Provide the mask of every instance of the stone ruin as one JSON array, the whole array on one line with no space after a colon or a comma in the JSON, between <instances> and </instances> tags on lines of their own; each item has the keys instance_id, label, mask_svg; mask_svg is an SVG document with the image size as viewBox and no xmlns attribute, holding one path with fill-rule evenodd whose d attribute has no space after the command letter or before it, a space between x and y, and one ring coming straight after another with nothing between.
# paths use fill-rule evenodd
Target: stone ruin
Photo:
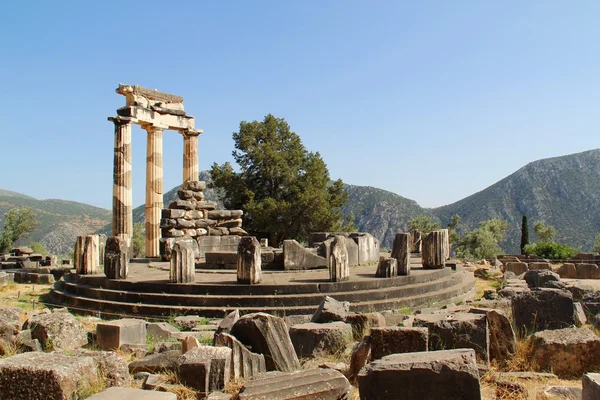
<instances>
[{"instance_id":1,"label":"stone ruin","mask_svg":"<svg viewBox=\"0 0 600 400\"><path fill-rule=\"evenodd\" d=\"M12 248L8 254L0 255L0 270L10 270L10 273L0 273L0 287L10 282L42 284L49 284L53 283L68 272L69 265L64 265L66 269L62 265L58 265L58 257L55 255L43 255L34 253L31 248L24 246ZM62 260L66 262L71 260Z\"/></svg>"}]
</instances>

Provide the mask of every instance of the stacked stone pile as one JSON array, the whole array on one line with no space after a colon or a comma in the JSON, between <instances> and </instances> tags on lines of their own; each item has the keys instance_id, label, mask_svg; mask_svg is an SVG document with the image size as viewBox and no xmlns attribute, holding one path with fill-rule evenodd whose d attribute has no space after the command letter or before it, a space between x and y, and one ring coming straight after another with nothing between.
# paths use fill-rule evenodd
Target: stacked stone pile
<instances>
[{"instance_id":1,"label":"stacked stone pile","mask_svg":"<svg viewBox=\"0 0 600 400\"><path fill-rule=\"evenodd\" d=\"M205 201L203 192L206 188L205 181L189 181L184 184L183 189L178 190L178 199L171 202L168 209L162 209L161 227L163 239L172 238L211 236L244 235L248 234L242 228L243 210L216 210L216 202Z\"/></svg>"}]
</instances>

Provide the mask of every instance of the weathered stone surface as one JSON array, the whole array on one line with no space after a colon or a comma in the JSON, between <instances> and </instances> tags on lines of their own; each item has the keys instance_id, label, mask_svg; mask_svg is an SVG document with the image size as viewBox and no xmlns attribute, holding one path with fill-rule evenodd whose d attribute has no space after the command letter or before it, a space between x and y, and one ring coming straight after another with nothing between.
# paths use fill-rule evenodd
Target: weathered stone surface
<instances>
[{"instance_id":1,"label":"weathered stone surface","mask_svg":"<svg viewBox=\"0 0 600 400\"><path fill-rule=\"evenodd\" d=\"M264 372L266 372L266 365L264 355L251 352L239 341L233 336L227 333L223 332L215 335L214 345L228 347L231 351L230 369L231 373L230 378L235 380L242 378L247 379Z\"/></svg>"},{"instance_id":2,"label":"weathered stone surface","mask_svg":"<svg viewBox=\"0 0 600 400\"><path fill-rule=\"evenodd\" d=\"M8 342L12 341L14 337L19 333L21 326L20 316L21 310L17 308L0 308L0 339Z\"/></svg>"},{"instance_id":3,"label":"weathered stone surface","mask_svg":"<svg viewBox=\"0 0 600 400\"><path fill-rule=\"evenodd\" d=\"M587 328L567 328L565 329L548 330L535 333L530 339L533 351L532 361L536 370L541 371L551 371L561 378L577 378L581 377L583 373L600 370L600 338L595 335L594 332Z\"/></svg>"},{"instance_id":4,"label":"weathered stone surface","mask_svg":"<svg viewBox=\"0 0 600 400\"><path fill-rule=\"evenodd\" d=\"M580 302L574 302L574 311L575 325L578 326L578 327L587 323L587 318L582 305Z\"/></svg>"},{"instance_id":5,"label":"weathered stone surface","mask_svg":"<svg viewBox=\"0 0 600 400\"><path fill-rule=\"evenodd\" d=\"M173 350L182 351L183 347L183 346L182 342L177 342L167 341L165 342L157 342L155 345L155 353L162 353ZM195 347L199 347L199 345Z\"/></svg>"},{"instance_id":6,"label":"weathered stone surface","mask_svg":"<svg viewBox=\"0 0 600 400\"><path fill-rule=\"evenodd\" d=\"M206 190L206 181L190 180L184 183L183 188L185 190L190 190L196 192L198 192Z\"/></svg>"},{"instance_id":7,"label":"weathered stone surface","mask_svg":"<svg viewBox=\"0 0 600 400\"><path fill-rule=\"evenodd\" d=\"M441 313L439 314L425 314L416 316L414 321L413 326L418 327L425 327L429 329L429 350L437 350L467 348L475 349L478 359L485 363L489 362L489 332L487 318L485 314L479 314L457 313L449 315Z\"/></svg>"},{"instance_id":8,"label":"weathered stone surface","mask_svg":"<svg viewBox=\"0 0 600 400\"><path fill-rule=\"evenodd\" d=\"M504 265L504 272L511 272L518 276L528 271L528 266L526 263L520 262L506 262Z\"/></svg>"},{"instance_id":9,"label":"weathered stone surface","mask_svg":"<svg viewBox=\"0 0 600 400\"><path fill-rule=\"evenodd\" d=\"M548 269L541 268L539 269L531 269L525 273L524 278L529 288L540 288L545 287L548 282L555 281L557 282L560 281L560 276Z\"/></svg>"},{"instance_id":10,"label":"weathered stone surface","mask_svg":"<svg viewBox=\"0 0 600 400\"><path fill-rule=\"evenodd\" d=\"M88 343L87 332L79 321L72 315L65 311L59 310L54 310L54 312L47 314L39 314L29 318L28 327L31 331L32 338L38 340L44 349L62 349L67 350L76 349Z\"/></svg>"},{"instance_id":11,"label":"weathered stone surface","mask_svg":"<svg viewBox=\"0 0 600 400\"><path fill-rule=\"evenodd\" d=\"M397 275L410 275L410 248L409 250L410 242L410 233L397 233L394 238L392 250L391 257L397 259Z\"/></svg>"},{"instance_id":12,"label":"weathered stone surface","mask_svg":"<svg viewBox=\"0 0 600 400\"><path fill-rule=\"evenodd\" d=\"M350 400L352 388L349 382L340 372L330 369L311 369L287 373L281 372L271 372L259 375L246 383L240 391L239 400L255 400L264 399L275 400L298 399L333 400Z\"/></svg>"},{"instance_id":13,"label":"weathered stone surface","mask_svg":"<svg viewBox=\"0 0 600 400\"><path fill-rule=\"evenodd\" d=\"M188 239L184 240L180 240L175 243L171 254L170 267L170 281L174 283L193 283L195 279L195 251L193 241L192 239Z\"/></svg>"},{"instance_id":14,"label":"weathered stone surface","mask_svg":"<svg viewBox=\"0 0 600 400\"><path fill-rule=\"evenodd\" d=\"M238 283L254 285L260 283L262 279L261 248L260 244L256 238L252 236L245 236L240 239L237 254L237 279Z\"/></svg>"},{"instance_id":15,"label":"weathered stone surface","mask_svg":"<svg viewBox=\"0 0 600 400\"><path fill-rule=\"evenodd\" d=\"M161 353L153 354L142 359L136 360L129 363L128 368L130 373L134 374L138 372L144 372L155 373L169 371L177 371L178 361L181 353L176 350Z\"/></svg>"},{"instance_id":16,"label":"weathered stone surface","mask_svg":"<svg viewBox=\"0 0 600 400\"><path fill-rule=\"evenodd\" d=\"M389 355L373 362L362 370L358 377L360 396L361 400L374 399L433 399L456 400L481 400L479 377L474 351L470 349L451 350L411 353Z\"/></svg>"},{"instance_id":17,"label":"weathered stone surface","mask_svg":"<svg viewBox=\"0 0 600 400\"><path fill-rule=\"evenodd\" d=\"M234 324L238 321L240 317L239 310L237 309L230 313L225 316L220 322L215 332L215 336L221 333L229 333Z\"/></svg>"},{"instance_id":18,"label":"weathered stone surface","mask_svg":"<svg viewBox=\"0 0 600 400\"><path fill-rule=\"evenodd\" d=\"M201 346L200 345L199 340L192 336L186 336L186 337L182 339L182 350L181 348L182 354L184 354L193 348L197 348Z\"/></svg>"},{"instance_id":19,"label":"weathered stone surface","mask_svg":"<svg viewBox=\"0 0 600 400\"><path fill-rule=\"evenodd\" d=\"M78 236L76 243L76 247L74 255L76 272L81 275L94 274L98 273L99 262L99 240L98 235L90 235L86 236Z\"/></svg>"},{"instance_id":20,"label":"weathered stone surface","mask_svg":"<svg viewBox=\"0 0 600 400\"><path fill-rule=\"evenodd\" d=\"M582 388L573 386L546 386L538 392L536 396L536 400L582 400Z\"/></svg>"},{"instance_id":21,"label":"weathered stone surface","mask_svg":"<svg viewBox=\"0 0 600 400\"><path fill-rule=\"evenodd\" d=\"M174 318L175 324L179 325L182 331L190 331L194 328L200 323L205 321L204 318L197 315L188 315L184 316L179 316Z\"/></svg>"},{"instance_id":22,"label":"weathered stone surface","mask_svg":"<svg viewBox=\"0 0 600 400\"><path fill-rule=\"evenodd\" d=\"M165 340L171 338L172 334L180 332L180 331L171 325L165 322L161 322L155 323L148 322L146 325L146 335L151 338L155 340Z\"/></svg>"},{"instance_id":23,"label":"weathered stone surface","mask_svg":"<svg viewBox=\"0 0 600 400\"><path fill-rule=\"evenodd\" d=\"M246 346L250 346L253 352L265 355L266 366L269 371L275 370L287 372L299 369L300 365L295 351L287 330L284 320L264 313L255 313L242 316L234 325L231 330L231 335L235 337Z\"/></svg>"},{"instance_id":24,"label":"weathered stone surface","mask_svg":"<svg viewBox=\"0 0 600 400\"><path fill-rule=\"evenodd\" d=\"M79 357L67 356L60 353L47 353L36 352L32 353L24 353L0 360L0 399L5 400L40 399L55 400L69 400L75 397L78 389L96 381L98 372L94 360L90 357Z\"/></svg>"},{"instance_id":25,"label":"weathered stone surface","mask_svg":"<svg viewBox=\"0 0 600 400\"><path fill-rule=\"evenodd\" d=\"M112 387L87 398L90 400L115 400L119 399L136 400L176 400L177 398L176 394L168 392L145 390L132 388L116 387Z\"/></svg>"},{"instance_id":26,"label":"weathered stone surface","mask_svg":"<svg viewBox=\"0 0 600 400\"><path fill-rule=\"evenodd\" d=\"M320 324L316 323L310 323L295 325L289 329L289 334L298 358L312 358L322 354L334 354L341 351L352 339L352 327L348 324L340 321Z\"/></svg>"},{"instance_id":27,"label":"weathered stone surface","mask_svg":"<svg viewBox=\"0 0 600 400\"><path fill-rule=\"evenodd\" d=\"M77 356L91 357L94 361L103 380L107 386L129 386L131 383L131 378L128 370L128 366L122 357L118 356L116 353L108 351L96 351L79 349L74 353Z\"/></svg>"},{"instance_id":28,"label":"weathered stone surface","mask_svg":"<svg viewBox=\"0 0 600 400\"><path fill-rule=\"evenodd\" d=\"M582 400L595 400L600 399L600 373L588 373L583 376L582 383Z\"/></svg>"},{"instance_id":29,"label":"weathered stone surface","mask_svg":"<svg viewBox=\"0 0 600 400\"><path fill-rule=\"evenodd\" d=\"M565 263L558 268L558 273L561 278L565 278L572 279L577 278L577 270L575 264L571 263Z\"/></svg>"},{"instance_id":30,"label":"weathered stone surface","mask_svg":"<svg viewBox=\"0 0 600 400\"><path fill-rule=\"evenodd\" d=\"M146 340L147 334L145 321L138 319L122 319L120 320L108 321L96 324L96 341L100 348L107 350L113 350L118 349L123 345L146 345Z\"/></svg>"},{"instance_id":31,"label":"weathered stone surface","mask_svg":"<svg viewBox=\"0 0 600 400\"><path fill-rule=\"evenodd\" d=\"M445 267L445 262L449 256L449 252L448 229L442 229L430 232L422 238L422 246L421 250L423 267L426 269L437 269Z\"/></svg>"},{"instance_id":32,"label":"weathered stone surface","mask_svg":"<svg viewBox=\"0 0 600 400\"><path fill-rule=\"evenodd\" d=\"M490 360L507 361L516 351L517 342L515 333L508 315L503 311L499 309L483 308L471 308L468 313L484 314L487 316L489 332L490 354Z\"/></svg>"},{"instance_id":33,"label":"weathered stone surface","mask_svg":"<svg viewBox=\"0 0 600 400\"><path fill-rule=\"evenodd\" d=\"M533 263L529 263L528 268L530 270L552 270L550 263L546 262L531 262Z\"/></svg>"},{"instance_id":34,"label":"weathered stone surface","mask_svg":"<svg viewBox=\"0 0 600 400\"><path fill-rule=\"evenodd\" d=\"M575 324L573 309L573 301L571 293L563 290L543 288L526 292L519 293L512 298L512 309L515 328L518 332L531 332L552 329L559 329L572 326Z\"/></svg>"},{"instance_id":35,"label":"weathered stone surface","mask_svg":"<svg viewBox=\"0 0 600 400\"><path fill-rule=\"evenodd\" d=\"M296 241L294 240L284 240L283 243L284 267L285 270L300 270L324 267L328 265L327 259L316 254L316 252L309 249L305 248Z\"/></svg>"},{"instance_id":36,"label":"weathered stone surface","mask_svg":"<svg viewBox=\"0 0 600 400\"><path fill-rule=\"evenodd\" d=\"M194 204L190 201L186 200L178 200L180 199L172 201L169 203L169 208L171 209L190 210L194 210L195 208Z\"/></svg>"},{"instance_id":37,"label":"weathered stone surface","mask_svg":"<svg viewBox=\"0 0 600 400\"><path fill-rule=\"evenodd\" d=\"M16 335L14 339L14 343L18 346L21 352L30 352L43 351L41 344L38 339L33 339L31 335L31 330L27 329L21 331ZM2 351L0 347L0 356Z\"/></svg>"},{"instance_id":38,"label":"weathered stone surface","mask_svg":"<svg viewBox=\"0 0 600 400\"><path fill-rule=\"evenodd\" d=\"M409 232L410 236L410 249L411 253L421 253L421 232L415 229L414 229Z\"/></svg>"},{"instance_id":39,"label":"weathered stone surface","mask_svg":"<svg viewBox=\"0 0 600 400\"><path fill-rule=\"evenodd\" d=\"M370 263L375 262L379 259L380 253L380 244L378 240L369 233L361 232L354 232L349 235L358 245L358 265L366 265Z\"/></svg>"},{"instance_id":40,"label":"weathered stone surface","mask_svg":"<svg viewBox=\"0 0 600 400\"><path fill-rule=\"evenodd\" d=\"M400 353L417 352L428 351L428 343L429 337L427 328L384 327L380 328L373 328L370 335L371 339L371 360L379 359L391 354Z\"/></svg>"},{"instance_id":41,"label":"weathered stone surface","mask_svg":"<svg viewBox=\"0 0 600 400\"><path fill-rule=\"evenodd\" d=\"M523 384L515 382L503 381L496 381L496 399L505 399L526 400L530 397L526 388Z\"/></svg>"},{"instance_id":42,"label":"weathered stone surface","mask_svg":"<svg viewBox=\"0 0 600 400\"><path fill-rule=\"evenodd\" d=\"M300 324L311 322L312 315L289 315L284 317L284 320L288 328L295 325Z\"/></svg>"},{"instance_id":43,"label":"weathered stone surface","mask_svg":"<svg viewBox=\"0 0 600 400\"><path fill-rule=\"evenodd\" d=\"M112 236L107 238L104 254L104 272L107 278L112 279L123 279L127 278L129 267L128 247L126 241L118 237Z\"/></svg>"},{"instance_id":44,"label":"weathered stone surface","mask_svg":"<svg viewBox=\"0 0 600 400\"><path fill-rule=\"evenodd\" d=\"M353 334L355 340L361 340L364 336L369 334L372 327L383 327L387 325L385 317L381 313L377 312L371 313L362 313L358 314L352 313L347 314L344 321L352 326L352 330Z\"/></svg>"},{"instance_id":45,"label":"weathered stone surface","mask_svg":"<svg viewBox=\"0 0 600 400\"><path fill-rule=\"evenodd\" d=\"M223 389L229 380L231 375L230 367L232 350L227 347L202 346L198 348L192 349L181 356L178 361L179 367L179 376L182 384L195 389L202 393L208 393L211 391Z\"/></svg>"},{"instance_id":46,"label":"weathered stone surface","mask_svg":"<svg viewBox=\"0 0 600 400\"><path fill-rule=\"evenodd\" d=\"M386 278L398 276L398 262L396 258L381 256L378 263L376 273L376 277Z\"/></svg>"},{"instance_id":47,"label":"weathered stone surface","mask_svg":"<svg viewBox=\"0 0 600 400\"><path fill-rule=\"evenodd\" d=\"M348 252L346 245L346 237L337 234L331 244L330 253L328 257L329 279L332 282L336 282L347 281L350 276L350 266Z\"/></svg>"},{"instance_id":48,"label":"weathered stone surface","mask_svg":"<svg viewBox=\"0 0 600 400\"><path fill-rule=\"evenodd\" d=\"M338 321L344 321L348 315L350 303L348 302L340 302L329 296L325 296L316 311L312 317L311 322L320 323L324 323Z\"/></svg>"},{"instance_id":49,"label":"weathered stone surface","mask_svg":"<svg viewBox=\"0 0 600 400\"><path fill-rule=\"evenodd\" d=\"M577 275L577 279L600 279L600 270L596 264L582 263L576 265Z\"/></svg>"},{"instance_id":50,"label":"weathered stone surface","mask_svg":"<svg viewBox=\"0 0 600 400\"><path fill-rule=\"evenodd\" d=\"M348 372L348 376L351 381L354 382L362 368L370 361L371 357L371 336L366 336L359 342L354 346L351 356L350 364Z\"/></svg>"}]
</instances>

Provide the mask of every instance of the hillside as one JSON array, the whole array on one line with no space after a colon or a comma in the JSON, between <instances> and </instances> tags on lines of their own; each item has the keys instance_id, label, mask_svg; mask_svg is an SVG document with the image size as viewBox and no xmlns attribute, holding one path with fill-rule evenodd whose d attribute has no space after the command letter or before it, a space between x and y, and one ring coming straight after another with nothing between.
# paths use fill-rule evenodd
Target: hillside
<instances>
[{"instance_id":1,"label":"hillside","mask_svg":"<svg viewBox=\"0 0 600 400\"><path fill-rule=\"evenodd\" d=\"M39 200L18 193L0 190L0 228L3 227L5 213L9 210L16 207L29 207L34 211L39 224L29 237L17 243L22 244L35 241L42 243L52 254L67 254L73 247L77 236L93 233L110 222L112 212L104 209L76 202L55 199Z\"/></svg>"},{"instance_id":2,"label":"hillside","mask_svg":"<svg viewBox=\"0 0 600 400\"><path fill-rule=\"evenodd\" d=\"M542 221L555 227L558 233L557 241L568 244L586 251L591 250L596 233L600 232L600 149L580 153L536 161L529 164L491 186L455 203L431 210L443 223L447 223L453 214L461 215L463 226L473 228L481 221L492 218L503 218L509 222L509 230L505 241L502 245L505 251L513 253L518 251L520 240L520 227L522 215L527 215L530 225L530 239L535 240L532 226L537 221Z\"/></svg>"}]
</instances>

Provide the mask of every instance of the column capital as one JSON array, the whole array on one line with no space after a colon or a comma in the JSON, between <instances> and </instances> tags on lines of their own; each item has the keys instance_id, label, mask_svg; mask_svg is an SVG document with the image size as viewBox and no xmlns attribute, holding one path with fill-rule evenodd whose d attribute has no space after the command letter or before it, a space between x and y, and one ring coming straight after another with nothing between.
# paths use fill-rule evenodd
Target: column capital
<instances>
[{"instance_id":1,"label":"column capital","mask_svg":"<svg viewBox=\"0 0 600 400\"><path fill-rule=\"evenodd\" d=\"M124 125L126 124L137 123L137 118L116 116L117 117L108 117L107 119L112 122L116 125Z\"/></svg>"},{"instance_id":2,"label":"column capital","mask_svg":"<svg viewBox=\"0 0 600 400\"><path fill-rule=\"evenodd\" d=\"M178 131L185 137L186 136L196 136L196 137L203 133L203 130L201 129L188 129L184 130L182 130Z\"/></svg>"},{"instance_id":3,"label":"column capital","mask_svg":"<svg viewBox=\"0 0 600 400\"><path fill-rule=\"evenodd\" d=\"M151 132L158 131L163 131L169 129L169 127L170 126L161 124L155 123L151 124L144 124L140 126L149 133Z\"/></svg>"}]
</instances>

